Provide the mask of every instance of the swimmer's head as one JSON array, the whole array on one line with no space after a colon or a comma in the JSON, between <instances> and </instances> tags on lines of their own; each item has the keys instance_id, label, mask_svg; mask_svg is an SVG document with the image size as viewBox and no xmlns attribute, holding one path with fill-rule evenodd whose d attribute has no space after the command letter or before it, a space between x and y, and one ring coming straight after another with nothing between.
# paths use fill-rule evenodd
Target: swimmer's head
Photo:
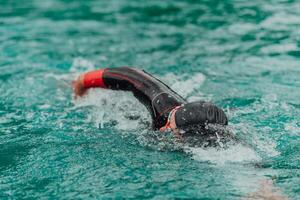
<instances>
[{"instance_id":1,"label":"swimmer's head","mask_svg":"<svg viewBox=\"0 0 300 200\"><path fill-rule=\"evenodd\" d=\"M177 129L185 131L185 130L189 130L192 127L199 127L203 128L208 124L228 125L228 120L223 110L222 110L216 106L211 103L202 101L196 101L198 102L194 102L185 104L176 110L175 117L175 121Z\"/></svg>"},{"instance_id":2,"label":"swimmer's head","mask_svg":"<svg viewBox=\"0 0 300 200\"><path fill-rule=\"evenodd\" d=\"M222 135L226 133L224 126L228 124L228 121L224 111L219 108L211 103L202 101L198 101L196 102L188 103L181 106L175 107L170 113L166 125L161 128L160 127L160 131L172 130L174 135L179 138L187 136L187 137L195 135L202 135L211 136L217 132Z\"/></svg>"}]
</instances>

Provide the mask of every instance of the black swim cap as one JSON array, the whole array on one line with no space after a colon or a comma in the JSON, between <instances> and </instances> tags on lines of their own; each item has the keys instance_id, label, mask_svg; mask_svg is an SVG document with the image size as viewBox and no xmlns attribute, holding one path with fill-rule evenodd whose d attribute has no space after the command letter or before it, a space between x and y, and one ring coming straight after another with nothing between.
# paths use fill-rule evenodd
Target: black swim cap
<instances>
[{"instance_id":1,"label":"black swim cap","mask_svg":"<svg viewBox=\"0 0 300 200\"><path fill-rule=\"evenodd\" d=\"M211 103L202 101L196 101L198 102L194 102L185 104L176 111L175 115L175 119L176 125L178 128L183 130L188 127L193 126L199 126L203 127L207 124L214 124L227 125L228 121L224 111Z\"/></svg>"}]
</instances>

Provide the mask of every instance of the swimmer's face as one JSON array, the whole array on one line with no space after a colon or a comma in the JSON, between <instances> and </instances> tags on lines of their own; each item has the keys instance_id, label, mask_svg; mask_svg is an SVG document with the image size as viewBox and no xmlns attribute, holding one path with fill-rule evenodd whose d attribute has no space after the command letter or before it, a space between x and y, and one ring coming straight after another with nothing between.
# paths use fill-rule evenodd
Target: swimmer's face
<instances>
[{"instance_id":1,"label":"swimmer's face","mask_svg":"<svg viewBox=\"0 0 300 200\"><path fill-rule=\"evenodd\" d=\"M170 126L169 126L173 133L176 137L181 137L178 129L177 128L175 119L175 115L176 111L174 112L173 112L170 118ZM165 127L163 127L159 130L162 132L166 131L169 129Z\"/></svg>"}]
</instances>

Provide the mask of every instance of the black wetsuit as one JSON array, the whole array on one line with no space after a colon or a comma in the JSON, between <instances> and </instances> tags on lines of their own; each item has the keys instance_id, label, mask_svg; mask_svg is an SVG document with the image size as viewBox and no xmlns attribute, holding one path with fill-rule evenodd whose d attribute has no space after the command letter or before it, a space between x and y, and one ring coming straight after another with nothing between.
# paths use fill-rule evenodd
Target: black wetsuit
<instances>
[{"instance_id":1,"label":"black wetsuit","mask_svg":"<svg viewBox=\"0 0 300 200\"><path fill-rule=\"evenodd\" d=\"M102 78L106 88L117 90L131 91L138 100L145 105L150 112L152 117L152 122L153 129L157 130L162 127L167 123L167 119L170 111L177 106L187 103L186 100L179 95L162 82L149 74L145 71L133 68L125 67L120 67L118 68L108 68L103 70Z\"/></svg>"}]
</instances>

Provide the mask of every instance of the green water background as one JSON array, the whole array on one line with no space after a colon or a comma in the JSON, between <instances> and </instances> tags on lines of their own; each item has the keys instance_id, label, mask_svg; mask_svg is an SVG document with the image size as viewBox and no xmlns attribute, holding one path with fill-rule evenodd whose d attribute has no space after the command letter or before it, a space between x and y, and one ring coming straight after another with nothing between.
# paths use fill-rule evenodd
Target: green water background
<instances>
[{"instance_id":1,"label":"green water background","mask_svg":"<svg viewBox=\"0 0 300 200\"><path fill-rule=\"evenodd\" d=\"M240 199L248 193L257 190L261 181L274 179L274 183L284 194L292 199L300 199L300 121L300 2L291 0L222 1L218 0L194 1L155 1L119 0L106 1L36 0L0 0L0 199L7 199L60 199L151 198L161 199L172 198ZM171 135L163 137L146 129L150 119L148 113L129 93L92 90L86 98L74 102L70 85L71 80L84 71L105 67L125 66L142 68L157 76L189 100L203 99L212 101L225 109L230 119L230 128L249 146L235 145L227 150L205 149L197 148L185 153L176 151Z\"/></svg>"}]
</instances>

